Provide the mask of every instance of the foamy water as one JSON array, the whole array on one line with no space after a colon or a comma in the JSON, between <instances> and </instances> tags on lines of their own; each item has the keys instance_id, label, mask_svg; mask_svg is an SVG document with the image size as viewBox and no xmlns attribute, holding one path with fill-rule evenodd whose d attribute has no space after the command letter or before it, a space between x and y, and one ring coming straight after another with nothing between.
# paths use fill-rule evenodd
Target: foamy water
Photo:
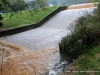
<instances>
[{"instance_id":1,"label":"foamy water","mask_svg":"<svg viewBox=\"0 0 100 75\"><path fill-rule=\"evenodd\" d=\"M62 38L63 37L69 33L70 33L70 29L69 28L71 23L77 19L79 17L85 14L86 13L88 12L86 11L90 12L94 9L90 8L92 9L89 8L85 8L87 9L82 9L70 10L66 10L62 11L57 14L42 26L38 28L30 30L20 33L13 35L2 37L1 36L0 40L4 40L4 41L8 42L21 46L25 47L26 49L34 51L35 50L39 50L51 48L57 47L59 42Z\"/></svg>"},{"instance_id":2,"label":"foamy water","mask_svg":"<svg viewBox=\"0 0 100 75\"><path fill-rule=\"evenodd\" d=\"M70 33L70 24L74 21L79 17L83 15L88 12L90 12L94 9L87 8L85 9L68 10L62 11L56 15L47 22L42 26L38 28L27 31L13 35L2 37L0 39L4 41L0 41L0 62L2 62L2 55L3 57L3 61L2 66L3 64L2 71L2 75L44 75L46 71L50 70L50 69L54 68L54 66L58 61L59 63L60 58L58 44L62 37L63 37L69 33ZM10 43L7 43L8 42ZM13 44L10 44L11 43ZM36 50L38 51L35 51Z\"/></svg>"},{"instance_id":3,"label":"foamy water","mask_svg":"<svg viewBox=\"0 0 100 75\"><path fill-rule=\"evenodd\" d=\"M37 51L31 52L19 46L16 46L16 45L1 41L0 42L0 63L2 63L1 65L2 65L2 73L1 70L0 70L0 75L1 75L1 72L2 74L3 75L36 75L34 74L39 75L44 75L46 71L47 71L54 68L54 66L58 61L59 63L60 57L59 52L57 48L54 48L46 50ZM0 69L1 69L1 67L0 65Z\"/></svg>"}]
</instances>

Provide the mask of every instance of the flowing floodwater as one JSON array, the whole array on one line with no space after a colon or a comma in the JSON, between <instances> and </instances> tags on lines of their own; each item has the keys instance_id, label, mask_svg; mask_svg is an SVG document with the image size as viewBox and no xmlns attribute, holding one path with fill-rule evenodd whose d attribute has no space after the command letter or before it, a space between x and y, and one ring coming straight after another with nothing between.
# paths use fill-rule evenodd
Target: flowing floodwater
<instances>
[{"instance_id":1,"label":"flowing floodwater","mask_svg":"<svg viewBox=\"0 0 100 75\"><path fill-rule=\"evenodd\" d=\"M21 47L11 44L6 42L0 41L0 63L2 63L2 72L1 71L0 69L0 73L3 73L1 74L4 75L44 75L46 71L47 71L54 68L55 64L58 62L59 62L60 57L59 52L57 48L54 48L46 50L37 51L31 52ZM2 59L3 56L3 61ZM1 66L0 68L1 69Z\"/></svg>"},{"instance_id":2,"label":"flowing floodwater","mask_svg":"<svg viewBox=\"0 0 100 75\"><path fill-rule=\"evenodd\" d=\"M58 44L61 39L61 38L70 33L70 24L74 21L79 17L83 15L88 12L90 12L94 9L90 8L86 8L86 9L66 10L62 11L61 12L57 14L42 26L38 28L27 31L13 35L2 37L0 39L1 40L0 43L0 52L1 62L3 66L2 65L2 70L1 74L4 75L44 75L46 71L51 70L54 68L55 64L59 62L60 60L60 58ZM3 61L2 59L3 56ZM10 43L7 43L8 42ZM11 43L13 44L10 44Z\"/></svg>"},{"instance_id":3,"label":"flowing floodwater","mask_svg":"<svg viewBox=\"0 0 100 75\"><path fill-rule=\"evenodd\" d=\"M26 48L27 49L32 51L37 50L41 50L46 49L53 48L58 46L58 44L62 38L63 37L69 33L70 33L70 24L74 21L79 17L88 12L92 11L92 9L86 8L88 9L83 9L69 10L65 10L60 12L53 17L47 22L40 27L35 29L30 30L20 33L8 36L2 37L1 36L0 40L4 40L4 41L12 43Z\"/></svg>"}]
</instances>

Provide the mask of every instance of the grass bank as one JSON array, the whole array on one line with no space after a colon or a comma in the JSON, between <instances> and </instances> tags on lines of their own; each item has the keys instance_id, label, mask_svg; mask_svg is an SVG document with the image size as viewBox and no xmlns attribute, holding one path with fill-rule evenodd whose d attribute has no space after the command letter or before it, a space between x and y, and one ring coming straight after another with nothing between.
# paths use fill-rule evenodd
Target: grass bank
<instances>
[{"instance_id":1,"label":"grass bank","mask_svg":"<svg viewBox=\"0 0 100 75\"><path fill-rule=\"evenodd\" d=\"M100 73L100 72L98 73L97 73L94 71L100 71L100 46L95 46L97 47L94 47L91 49L85 54L81 56L79 57L81 58L79 58L72 64L77 66L78 64L77 70L82 71L90 71L92 72L90 73L86 73L86 75L90 74L94 75L92 74L97 75L99 75ZM92 73L93 70L94 72L95 73ZM80 74L79 73L79 75L80 75Z\"/></svg>"},{"instance_id":2,"label":"grass bank","mask_svg":"<svg viewBox=\"0 0 100 75\"><path fill-rule=\"evenodd\" d=\"M50 7L40 10L38 10L35 14L34 10L32 10L26 11L28 10L24 11L21 11L17 13L11 13L3 14L4 20L3 18L3 22L4 26L3 24L2 28L7 29L18 27L28 25L26 24L31 24L35 23L39 21L46 16L51 12L57 8L59 7L57 6L52 6L54 7ZM14 16L11 16L12 15Z\"/></svg>"},{"instance_id":3,"label":"grass bank","mask_svg":"<svg viewBox=\"0 0 100 75\"><path fill-rule=\"evenodd\" d=\"M67 56L71 56L73 58L82 54L86 52L91 48L93 47L91 46L97 45L98 45L98 44L100 41L100 12L99 7L93 11L93 15L90 14L86 14L86 15L79 18L78 19L76 22L76 26L75 27L72 31L71 34L68 35L63 38L59 44L60 52L60 53L62 57L63 58Z\"/></svg>"},{"instance_id":4,"label":"grass bank","mask_svg":"<svg viewBox=\"0 0 100 75\"><path fill-rule=\"evenodd\" d=\"M97 46L94 46L93 48L88 51L86 52L88 53L82 54L82 55L78 57L78 59L73 62L65 71L65 72L60 75L100 75L100 45ZM67 71L73 71L73 73L70 72L69 74Z\"/></svg>"},{"instance_id":5,"label":"grass bank","mask_svg":"<svg viewBox=\"0 0 100 75\"><path fill-rule=\"evenodd\" d=\"M76 22L76 26L75 27L73 31L72 29L72 33L63 38L59 44L59 47L62 60L63 59L67 59L65 60L71 61L72 59L77 57L78 59L65 71L72 71L79 72L77 73L66 74L68 73L66 72L63 74L62 75L100 75L100 3L97 8L97 9L94 10L92 15L90 14L86 14L86 15L79 18L78 19ZM95 73L95 71L99 71L99 73ZM86 73L86 71L91 71L88 73ZM82 73L79 73L80 72L78 71L82 71ZM85 70L85 74L84 72Z\"/></svg>"}]
</instances>

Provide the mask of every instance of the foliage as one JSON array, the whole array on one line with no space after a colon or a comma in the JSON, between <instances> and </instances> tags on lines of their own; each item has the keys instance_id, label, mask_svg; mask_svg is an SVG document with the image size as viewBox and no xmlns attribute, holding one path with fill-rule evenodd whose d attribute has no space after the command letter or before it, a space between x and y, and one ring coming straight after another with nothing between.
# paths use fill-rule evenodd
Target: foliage
<instances>
[{"instance_id":1,"label":"foliage","mask_svg":"<svg viewBox=\"0 0 100 75\"><path fill-rule=\"evenodd\" d=\"M38 6L41 8L45 8L45 7L47 4L47 0L38 0L30 1L26 2L25 0L0 0L0 5L3 5L1 6L7 10L8 10L8 8L15 12L18 11L24 10L25 9L29 7L28 3L32 2L30 6L35 6L36 7L38 3Z\"/></svg>"},{"instance_id":2,"label":"foliage","mask_svg":"<svg viewBox=\"0 0 100 75\"><path fill-rule=\"evenodd\" d=\"M88 0L88 2L99 2L99 0Z\"/></svg>"},{"instance_id":3,"label":"foliage","mask_svg":"<svg viewBox=\"0 0 100 75\"><path fill-rule=\"evenodd\" d=\"M3 8L7 10L9 6L9 8L10 8L15 12L17 11L13 9L13 6L12 8L8 0L0 0L0 4Z\"/></svg>"},{"instance_id":4,"label":"foliage","mask_svg":"<svg viewBox=\"0 0 100 75\"><path fill-rule=\"evenodd\" d=\"M60 52L60 53L62 57L67 56L72 56L74 59L74 57L84 53L85 52L89 50L90 47L91 49L93 45L97 45L100 41L100 13L99 9L100 5L98 5L98 10L97 8L96 12L94 12L94 15L92 15L88 14L79 18L76 22L77 22L76 26L72 32L72 33L63 38L59 44Z\"/></svg>"},{"instance_id":5,"label":"foliage","mask_svg":"<svg viewBox=\"0 0 100 75\"><path fill-rule=\"evenodd\" d=\"M3 8L1 4L0 5L0 10L3 10Z\"/></svg>"},{"instance_id":6,"label":"foliage","mask_svg":"<svg viewBox=\"0 0 100 75\"><path fill-rule=\"evenodd\" d=\"M26 9L28 5L27 4L24 0L9 0L9 3L11 7L13 8L14 10L16 10L16 13L17 11L21 11ZM9 8L9 9L11 9ZM11 10L10 11L11 11Z\"/></svg>"},{"instance_id":7,"label":"foliage","mask_svg":"<svg viewBox=\"0 0 100 75\"><path fill-rule=\"evenodd\" d=\"M0 11L1 11L1 9L3 9L3 12L5 11L7 14L8 12L12 12L10 13L10 19L13 16L17 14L19 14L19 11L22 16L22 12L23 10L27 10L28 9L28 12L30 13L31 16L34 16L34 14L36 14L39 8L40 9L40 8L45 8L46 7L46 0L34 0L34 1L28 1L27 3L25 0L0 0ZM0 22L0 26L2 24L2 22ZM22 22L19 23L17 22L18 25L17 26ZM21 19L19 18L19 20ZM14 21L15 19L13 19ZM25 24L26 22L24 23ZM16 25L16 24L13 24ZM4 22L4 20L3 21ZM29 9L28 8L29 8ZM31 9L30 8L31 8ZM33 9L33 10L32 9ZM35 12L35 13L34 13ZM44 15L43 15L44 16ZM27 17L28 17L28 16ZM12 20L11 21L12 21ZM7 21L8 22L8 21ZM10 22L11 23L11 22ZM15 23L16 23L16 22ZM5 23L4 24L5 24ZM10 26L11 26L11 25ZM16 27L16 26L15 27Z\"/></svg>"},{"instance_id":8,"label":"foliage","mask_svg":"<svg viewBox=\"0 0 100 75\"><path fill-rule=\"evenodd\" d=\"M36 0L40 8L45 8L47 5L47 0Z\"/></svg>"},{"instance_id":9,"label":"foliage","mask_svg":"<svg viewBox=\"0 0 100 75\"><path fill-rule=\"evenodd\" d=\"M2 19L3 21L3 18L0 13L0 27L3 26Z\"/></svg>"}]
</instances>

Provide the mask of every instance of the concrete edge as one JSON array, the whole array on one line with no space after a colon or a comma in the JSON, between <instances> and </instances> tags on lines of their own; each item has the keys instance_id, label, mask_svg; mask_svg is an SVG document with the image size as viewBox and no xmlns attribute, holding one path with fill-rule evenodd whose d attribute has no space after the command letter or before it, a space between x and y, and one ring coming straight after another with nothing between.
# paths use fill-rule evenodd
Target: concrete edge
<instances>
[{"instance_id":1,"label":"concrete edge","mask_svg":"<svg viewBox=\"0 0 100 75\"><path fill-rule=\"evenodd\" d=\"M32 29L34 29L41 26L51 18L55 15L61 11L66 10L76 9L85 8L95 7L95 4L93 3L84 3L86 4L81 4L68 6L63 6L56 9L48 15L41 20L37 23L33 24L31 24L24 26L20 27L7 30L1 31L0 32L0 37L3 37L4 36L16 34L22 32Z\"/></svg>"},{"instance_id":2,"label":"concrete edge","mask_svg":"<svg viewBox=\"0 0 100 75\"><path fill-rule=\"evenodd\" d=\"M60 7L56 9L48 15L41 20L37 23L33 24L30 24L25 26L14 28L2 31L0 31L0 37L3 37L4 36L16 34L22 32L32 29L34 29L41 26L51 18L59 12L67 9L67 6L64 6Z\"/></svg>"}]
</instances>

